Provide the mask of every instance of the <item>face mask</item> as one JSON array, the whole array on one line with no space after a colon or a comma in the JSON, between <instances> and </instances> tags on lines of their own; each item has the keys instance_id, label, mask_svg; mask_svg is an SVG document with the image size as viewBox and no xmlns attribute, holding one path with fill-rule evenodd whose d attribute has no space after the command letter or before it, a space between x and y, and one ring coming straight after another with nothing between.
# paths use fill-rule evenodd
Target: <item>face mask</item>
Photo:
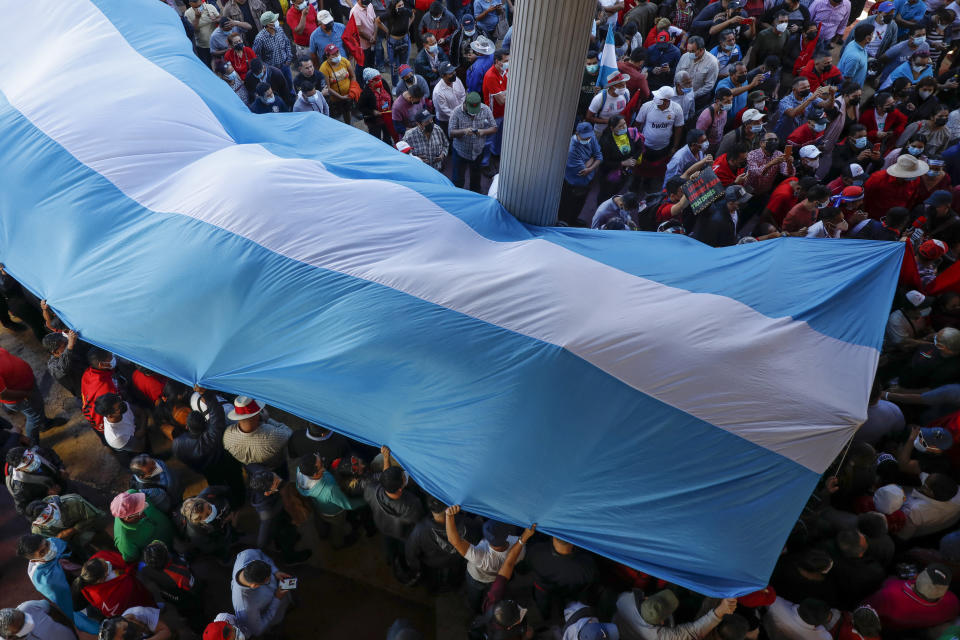
<instances>
[{"instance_id":1,"label":"face mask","mask_svg":"<svg viewBox=\"0 0 960 640\"><path fill-rule=\"evenodd\" d=\"M764 143L764 147L767 152L772 152L776 150L778 145L778 140L769 140Z\"/></svg>"},{"instance_id":2,"label":"face mask","mask_svg":"<svg viewBox=\"0 0 960 640\"><path fill-rule=\"evenodd\" d=\"M680 93L682 94L686 94L692 91L692 87L680 87Z\"/></svg>"},{"instance_id":3,"label":"face mask","mask_svg":"<svg viewBox=\"0 0 960 640\"><path fill-rule=\"evenodd\" d=\"M918 93L919 97L923 100L927 99L932 95L932 91L926 90L919 90Z\"/></svg>"},{"instance_id":4,"label":"face mask","mask_svg":"<svg viewBox=\"0 0 960 640\"><path fill-rule=\"evenodd\" d=\"M618 136L626 135L627 133L627 129L625 126L624 128L614 131L614 134Z\"/></svg>"},{"instance_id":5,"label":"face mask","mask_svg":"<svg viewBox=\"0 0 960 640\"><path fill-rule=\"evenodd\" d=\"M22 626L20 630L16 635L16 637L24 637L30 634L34 628L34 621L30 614L24 612L24 621Z\"/></svg>"},{"instance_id":6,"label":"face mask","mask_svg":"<svg viewBox=\"0 0 960 640\"><path fill-rule=\"evenodd\" d=\"M937 169L930 169L932 170L928 171L926 175L929 177L937 177L939 176L941 172Z\"/></svg>"},{"instance_id":7,"label":"face mask","mask_svg":"<svg viewBox=\"0 0 960 640\"><path fill-rule=\"evenodd\" d=\"M209 516L202 521L207 524L212 523L216 518L218 514L218 511L215 505L211 504L211 512Z\"/></svg>"},{"instance_id":8,"label":"face mask","mask_svg":"<svg viewBox=\"0 0 960 640\"><path fill-rule=\"evenodd\" d=\"M305 10L308 4L309 3L305 0L304 1L298 5L298 9L301 11Z\"/></svg>"},{"instance_id":9,"label":"face mask","mask_svg":"<svg viewBox=\"0 0 960 640\"><path fill-rule=\"evenodd\" d=\"M263 101L267 104L273 104L275 100L275 96L272 96L268 98L267 97L263 97Z\"/></svg>"},{"instance_id":10,"label":"face mask","mask_svg":"<svg viewBox=\"0 0 960 640\"><path fill-rule=\"evenodd\" d=\"M117 360L116 355L112 356L110 361L109 364L109 369L115 369L115 368L117 364Z\"/></svg>"},{"instance_id":11,"label":"face mask","mask_svg":"<svg viewBox=\"0 0 960 640\"><path fill-rule=\"evenodd\" d=\"M266 81L266 78L267 74L265 69L260 75L255 75L259 81Z\"/></svg>"},{"instance_id":12,"label":"face mask","mask_svg":"<svg viewBox=\"0 0 960 640\"><path fill-rule=\"evenodd\" d=\"M734 44L729 44L727 45L723 45L723 49L726 51L733 51L736 45Z\"/></svg>"},{"instance_id":13,"label":"face mask","mask_svg":"<svg viewBox=\"0 0 960 640\"><path fill-rule=\"evenodd\" d=\"M115 579L117 575L113 568L111 563L109 561L105 561L107 568L105 577L103 582L106 582Z\"/></svg>"},{"instance_id":14,"label":"face mask","mask_svg":"<svg viewBox=\"0 0 960 640\"><path fill-rule=\"evenodd\" d=\"M471 37L476 33L476 29L472 29L470 30L464 30L464 34L469 37Z\"/></svg>"},{"instance_id":15,"label":"face mask","mask_svg":"<svg viewBox=\"0 0 960 640\"><path fill-rule=\"evenodd\" d=\"M342 59L342 55L338 55L331 58L331 64L336 65L334 66L339 65Z\"/></svg>"},{"instance_id":16,"label":"face mask","mask_svg":"<svg viewBox=\"0 0 960 640\"><path fill-rule=\"evenodd\" d=\"M37 561L45 563L49 562L55 559L58 555L58 551L56 547L51 543L49 548L47 552Z\"/></svg>"},{"instance_id":17,"label":"face mask","mask_svg":"<svg viewBox=\"0 0 960 640\"><path fill-rule=\"evenodd\" d=\"M850 105L855 106L859 104L861 99L861 96L855 96L853 97L849 97L846 101L848 105Z\"/></svg>"},{"instance_id":18,"label":"face mask","mask_svg":"<svg viewBox=\"0 0 960 640\"><path fill-rule=\"evenodd\" d=\"M589 137L585 139L578 136L577 139L580 144L585 145L585 146L590 144L591 140Z\"/></svg>"},{"instance_id":19,"label":"face mask","mask_svg":"<svg viewBox=\"0 0 960 640\"><path fill-rule=\"evenodd\" d=\"M757 134L763 131L763 126L761 125L751 125L750 127L750 131L755 134Z\"/></svg>"},{"instance_id":20,"label":"face mask","mask_svg":"<svg viewBox=\"0 0 960 640\"><path fill-rule=\"evenodd\" d=\"M730 111L732 108L732 103L728 104L725 104L721 105L721 110L725 112Z\"/></svg>"},{"instance_id":21,"label":"face mask","mask_svg":"<svg viewBox=\"0 0 960 640\"><path fill-rule=\"evenodd\" d=\"M423 128L423 129L426 134L431 134L434 129L435 125L435 123L431 122L432 123L425 124Z\"/></svg>"},{"instance_id":22,"label":"face mask","mask_svg":"<svg viewBox=\"0 0 960 640\"><path fill-rule=\"evenodd\" d=\"M45 526L56 527L62 524L61 517L61 511L59 505L52 503L48 503L44 510L37 519L33 521L33 524L37 526Z\"/></svg>"},{"instance_id":23,"label":"face mask","mask_svg":"<svg viewBox=\"0 0 960 640\"><path fill-rule=\"evenodd\" d=\"M40 468L41 464L40 458L33 454L28 452L22 459L28 461L25 463L22 462L18 469L23 472L32 473L36 471Z\"/></svg>"},{"instance_id":24,"label":"face mask","mask_svg":"<svg viewBox=\"0 0 960 640\"><path fill-rule=\"evenodd\" d=\"M590 64L585 66L586 71L591 74L595 74L597 73L599 69L599 65L597 64Z\"/></svg>"},{"instance_id":25,"label":"face mask","mask_svg":"<svg viewBox=\"0 0 960 640\"><path fill-rule=\"evenodd\" d=\"M785 32L789 24L785 23L778 23L775 27L776 31L781 34Z\"/></svg>"},{"instance_id":26,"label":"face mask","mask_svg":"<svg viewBox=\"0 0 960 640\"><path fill-rule=\"evenodd\" d=\"M275 21L272 25L275 30L279 30L280 29L279 22L280 21Z\"/></svg>"},{"instance_id":27,"label":"face mask","mask_svg":"<svg viewBox=\"0 0 960 640\"><path fill-rule=\"evenodd\" d=\"M824 124L811 124L810 127L814 132L819 132L823 131L826 127L826 125Z\"/></svg>"},{"instance_id":28,"label":"face mask","mask_svg":"<svg viewBox=\"0 0 960 640\"><path fill-rule=\"evenodd\" d=\"M438 50L439 46L435 44L427 47L428 52L432 54L436 54Z\"/></svg>"},{"instance_id":29,"label":"face mask","mask_svg":"<svg viewBox=\"0 0 960 640\"><path fill-rule=\"evenodd\" d=\"M942 126L946 125L948 121L948 117L939 117L935 118L934 122L936 126Z\"/></svg>"},{"instance_id":30,"label":"face mask","mask_svg":"<svg viewBox=\"0 0 960 640\"><path fill-rule=\"evenodd\" d=\"M412 75L411 75L409 76L408 76L403 79L405 83L409 86L413 86L415 83L416 78Z\"/></svg>"},{"instance_id":31,"label":"face mask","mask_svg":"<svg viewBox=\"0 0 960 640\"><path fill-rule=\"evenodd\" d=\"M808 88L807 90L798 91L797 96L800 99L804 99L808 96L809 96L811 92Z\"/></svg>"},{"instance_id":32,"label":"face mask","mask_svg":"<svg viewBox=\"0 0 960 640\"><path fill-rule=\"evenodd\" d=\"M853 146L858 149L864 149L868 143L868 138L864 137L853 139Z\"/></svg>"},{"instance_id":33,"label":"face mask","mask_svg":"<svg viewBox=\"0 0 960 640\"><path fill-rule=\"evenodd\" d=\"M911 39L912 43L917 46L925 42L925 36L918 36Z\"/></svg>"},{"instance_id":34,"label":"face mask","mask_svg":"<svg viewBox=\"0 0 960 640\"><path fill-rule=\"evenodd\" d=\"M505 72L506 71L509 69L509 62L503 62L502 64L502 68Z\"/></svg>"},{"instance_id":35,"label":"face mask","mask_svg":"<svg viewBox=\"0 0 960 640\"><path fill-rule=\"evenodd\" d=\"M754 104L754 108L761 112L764 110L765 106L765 100Z\"/></svg>"},{"instance_id":36,"label":"face mask","mask_svg":"<svg viewBox=\"0 0 960 640\"><path fill-rule=\"evenodd\" d=\"M819 158L811 160L805 160L804 163L809 169L814 170L819 169Z\"/></svg>"},{"instance_id":37,"label":"face mask","mask_svg":"<svg viewBox=\"0 0 960 640\"><path fill-rule=\"evenodd\" d=\"M926 67L926 65L923 65L911 64L911 68L915 73L919 73L923 71Z\"/></svg>"},{"instance_id":38,"label":"face mask","mask_svg":"<svg viewBox=\"0 0 960 640\"><path fill-rule=\"evenodd\" d=\"M922 148L917 147L910 145L912 146L908 146L907 151L910 155L917 156L919 156L922 152Z\"/></svg>"},{"instance_id":39,"label":"face mask","mask_svg":"<svg viewBox=\"0 0 960 640\"><path fill-rule=\"evenodd\" d=\"M238 42L233 44L232 48L237 52L242 52L243 48L243 44L242 42Z\"/></svg>"}]
</instances>

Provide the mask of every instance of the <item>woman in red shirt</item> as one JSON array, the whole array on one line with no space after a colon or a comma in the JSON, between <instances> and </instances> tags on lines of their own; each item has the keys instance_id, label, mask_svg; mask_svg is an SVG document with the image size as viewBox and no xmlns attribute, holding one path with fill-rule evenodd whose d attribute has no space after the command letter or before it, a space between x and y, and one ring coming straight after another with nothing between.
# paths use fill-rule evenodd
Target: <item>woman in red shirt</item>
<instances>
[{"instance_id":1,"label":"woman in red shirt","mask_svg":"<svg viewBox=\"0 0 960 640\"><path fill-rule=\"evenodd\" d=\"M242 37L238 34L232 34L227 38L230 48L224 56L224 60L230 62L233 66L234 70L240 75L241 79L245 79L249 69L250 61L257 57L252 48L244 46Z\"/></svg>"}]
</instances>

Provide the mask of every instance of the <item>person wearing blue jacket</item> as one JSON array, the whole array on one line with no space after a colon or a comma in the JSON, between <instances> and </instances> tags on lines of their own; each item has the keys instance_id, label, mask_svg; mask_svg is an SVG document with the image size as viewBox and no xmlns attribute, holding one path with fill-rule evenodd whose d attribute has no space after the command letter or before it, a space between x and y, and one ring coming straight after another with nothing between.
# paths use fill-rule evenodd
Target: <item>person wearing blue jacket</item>
<instances>
[{"instance_id":1,"label":"person wearing blue jacket","mask_svg":"<svg viewBox=\"0 0 960 640\"><path fill-rule=\"evenodd\" d=\"M19 539L17 554L28 561L27 573L37 591L60 609L68 618L72 619L78 630L97 636L99 624L80 611L75 611L69 582L60 563L61 558L67 557L71 554L67 549L67 541L57 538L48 538L33 534L26 534Z\"/></svg>"},{"instance_id":2,"label":"person wearing blue jacket","mask_svg":"<svg viewBox=\"0 0 960 640\"><path fill-rule=\"evenodd\" d=\"M559 217L570 226L587 226L579 220L579 215L585 203L592 182L603 159L603 155L592 124L582 121L577 126L575 134L571 137L565 170Z\"/></svg>"}]
</instances>

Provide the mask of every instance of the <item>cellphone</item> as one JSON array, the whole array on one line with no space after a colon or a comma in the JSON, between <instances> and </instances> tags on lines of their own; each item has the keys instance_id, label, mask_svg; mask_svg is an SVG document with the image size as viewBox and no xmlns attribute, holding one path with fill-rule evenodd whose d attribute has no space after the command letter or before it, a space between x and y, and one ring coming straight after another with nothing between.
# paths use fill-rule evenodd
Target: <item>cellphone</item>
<instances>
[{"instance_id":1,"label":"cellphone","mask_svg":"<svg viewBox=\"0 0 960 640\"><path fill-rule=\"evenodd\" d=\"M281 590L291 590L296 589L298 580L295 576L290 578L286 578L280 581L279 586Z\"/></svg>"},{"instance_id":2,"label":"cellphone","mask_svg":"<svg viewBox=\"0 0 960 640\"><path fill-rule=\"evenodd\" d=\"M741 23L741 24L749 26L753 24L755 22L755 18L751 17L747 17L749 18L744 18Z\"/></svg>"},{"instance_id":3,"label":"cellphone","mask_svg":"<svg viewBox=\"0 0 960 640\"><path fill-rule=\"evenodd\" d=\"M793 150L793 144L788 143L785 147L784 152L784 156L788 157L792 156Z\"/></svg>"},{"instance_id":4,"label":"cellphone","mask_svg":"<svg viewBox=\"0 0 960 640\"><path fill-rule=\"evenodd\" d=\"M877 143L873 145L873 152L878 154L881 150L881 143Z\"/></svg>"}]
</instances>

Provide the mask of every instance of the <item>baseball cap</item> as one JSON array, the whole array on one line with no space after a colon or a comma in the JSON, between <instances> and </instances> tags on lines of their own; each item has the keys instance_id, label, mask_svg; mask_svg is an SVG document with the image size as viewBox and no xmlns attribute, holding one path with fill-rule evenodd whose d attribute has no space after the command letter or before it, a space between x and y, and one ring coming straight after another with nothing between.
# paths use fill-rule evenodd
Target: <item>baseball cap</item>
<instances>
[{"instance_id":1,"label":"baseball cap","mask_svg":"<svg viewBox=\"0 0 960 640\"><path fill-rule=\"evenodd\" d=\"M921 572L917 576L915 584L915 588L916 592L926 599L932 601L937 601L945 595L952 580L952 573L948 566L938 563L934 563L929 565Z\"/></svg>"},{"instance_id":2,"label":"baseball cap","mask_svg":"<svg viewBox=\"0 0 960 640\"><path fill-rule=\"evenodd\" d=\"M932 260L941 258L947 251L947 246L942 240L931 239L923 242L918 249L918 254L925 259Z\"/></svg>"},{"instance_id":3,"label":"baseball cap","mask_svg":"<svg viewBox=\"0 0 960 640\"><path fill-rule=\"evenodd\" d=\"M905 501L905 494L903 490L900 486L893 484L889 484L881 487L876 490L873 497L875 510L885 515L889 515L899 510Z\"/></svg>"},{"instance_id":4,"label":"baseball cap","mask_svg":"<svg viewBox=\"0 0 960 640\"><path fill-rule=\"evenodd\" d=\"M329 57L337 55L340 51L339 47L335 44L327 44L324 50L325 55Z\"/></svg>"},{"instance_id":5,"label":"baseball cap","mask_svg":"<svg viewBox=\"0 0 960 640\"><path fill-rule=\"evenodd\" d=\"M876 11L880 13L884 13L895 10L895 4L889 0L885 0L884 2L879 3L876 7Z\"/></svg>"},{"instance_id":6,"label":"baseball cap","mask_svg":"<svg viewBox=\"0 0 960 640\"><path fill-rule=\"evenodd\" d=\"M725 200L728 202L733 202L735 201L742 204L748 201L752 198L752 194L746 191L742 186L736 185L731 185L725 189Z\"/></svg>"},{"instance_id":7,"label":"baseball cap","mask_svg":"<svg viewBox=\"0 0 960 640\"><path fill-rule=\"evenodd\" d=\"M752 108L747 110L743 113L742 120L744 122L759 121L764 119L767 116L756 109Z\"/></svg>"},{"instance_id":8,"label":"baseball cap","mask_svg":"<svg viewBox=\"0 0 960 640\"><path fill-rule=\"evenodd\" d=\"M136 515L144 511L147 505L145 494L141 492L133 490L129 490L119 494L112 500L110 507L111 514L115 517L122 519Z\"/></svg>"},{"instance_id":9,"label":"baseball cap","mask_svg":"<svg viewBox=\"0 0 960 640\"><path fill-rule=\"evenodd\" d=\"M841 197L840 201L846 203L854 202L864 198L864 191L862 186L852 185L844 188L841 192Z\"/></svg>"},{"instance_id":10,"label":"baseball cap","mask_svg":"<svg viewBox=\"0 0 960 640\"><path fill-rule=\"evenodd\" d=\"M906 300L914 307L919 307L926 301L927 297L919 291L915 290L909 290L905 295Z\"/></svg>"},{"instance_id":11,"label":"baseball cap","mask_svg":"<svg viewBox=\"0 0 960 640\"><path fill-rule=\"evenodd\" d=\"M456 72L456 68L451 63L447 62L440 65L439 72L441 76L446 76L452 74Z\"/></svg>"},{"instance_id":12,"label":"baseball cap","mask_svg":"<svg viewBox=\"0 0 960 640\"><path fill-rule=\"evenodd\" d=\"M467 113L473 115L479 113L482 99L479 93L475 92L471 92L466 95L464 103L464 107Z\"/></svg>"},{"instance_id":13,"label":"baseball cap","mask_svg":"<svg viewBox=\"0 0 960 640\"><path fill-rule=\"evenodd\" d=\"M207 625L202 636L202 640L224 640L229 637L232 627L227 621L220 621L218 622L213 622Z\"/></svg>"},{"instance_id":14,"label":"baseball cap","mask_svg":"<svg viewBox=\"0 0 960 640\"><path fill-rule=\"evenodd\" d=\"M801 158L810 159L816 158L820 156L822 152L816 146L812 145L805 145L800 149L799 154Z\"/></svg>"},{"instance_id":15,"label":"baseball cap","mask_svg":"<svg viewBox=\"0 0 960 640\"><path fill-rule=\"evenodd\" d=\"M582 627L578 634L578 640L620 640L619 631L616 625L612 623L602 623L597 621L595 622L589 622Z\"/></svg>"},{"instance_id":16,"label":"baseball cap","mask_svg":"<svg viewBox=\"0 0 960 640\"><path fill-rule=\"evenodd\" d=\"M952 204L953 198L951 192L944 190L936 190L924 202L924 204L936 207Z\"/></svg>"},{"instance_id":17,"label":"baseball cap","mask_svg":"<svg viewBox=\"0 0 960 640\"><path fill-rule=\"evenodd\" d=\"M468 13L462 17L461 22L462 27L467 30L472 29L475 25L475 20L473 16Z\"/></svg>"},{"instance_id":18,"label":"baseball cap","mask_svg":"<svg viewBox=\"0 0 960 640\"><path fill-rule=\"evenodd\" d=\"M941 427L929 427L921 429L920 434L922 438L922 445L919 437L915 442L915 448L921 452L925 452L931 447L936 448L942 451L949 449L953 443L953 437L949 432Z\"/></svg>"},{"instance_id":19,"label":"baseball cap","mask_svg":"<svg viewBox=\"0 0 960 640\"><path fill-rule=\"evenodd\" d=\"M661 31L657 33L656 42L660 43L669 42L671 38L668 31Z\"/></svg>"},{"instance_id":20,"label":"baseball cap","mask_svg":"<svg viewBox=\"0 0 960 640\"><path fill-rule=\"evenodd\" d=\"M331 13L327 10L322 10L317 13L317 20L322 24L331 24L334 20Z\"/></svg>"},{"instance_id":21,"label":"baseball cap","mask_svg":"<svg viewBox=\"0 0 960 640\"><path fill-rule=\"evenodd\" d=\"M402 64L398 69L398 73L401 77L405 77L410 74L414 73L412 68L406 64Z\"/></svg>"},{"instance_id":22,"label":"baseball cap","mask_svg":"<svg viewBox=\"0 0 960 640\"><path fill-rule=\"evenodd\" d=\"M510 530L510 526L501 522L493 520L487 520L483 526L483 537L491 546L499 547L506 546L508 542L507 537Z\"/></svg>"},{"instance_id":23,"label":"baseball cap","mask_svg":"<svg viewBox=\"0 0 960 640\"><path fill-rule=\"evenodd\" d=\"M424 122L434 117L429 111L423 110L417 114L414 118L415 122L420 123Z\"/></svg>"},{"instance_id":24,"label":"baseball cap","mask_svg":"<svg viewBox=\"0 0 960 640\"><path fill-rule=\"evenodd\" d=\"M675 97L676 93L672 87L668 86L663 86L653 92L653 97L658 100L669 99Z\"/></svg>"},{"instance_id":25,"label":"baseball cap","mask_svg":"<svg viewBox=\"0 0 960 640\"><path fill-rule=\"evenodd\" d=\"M640 613L642 618L648 623L654 625L660 625L664 624L680 605L677 597L673 592L668 589L664 589L650 596L643 601L640 606Z\"/></svg>"}]
</instances>

